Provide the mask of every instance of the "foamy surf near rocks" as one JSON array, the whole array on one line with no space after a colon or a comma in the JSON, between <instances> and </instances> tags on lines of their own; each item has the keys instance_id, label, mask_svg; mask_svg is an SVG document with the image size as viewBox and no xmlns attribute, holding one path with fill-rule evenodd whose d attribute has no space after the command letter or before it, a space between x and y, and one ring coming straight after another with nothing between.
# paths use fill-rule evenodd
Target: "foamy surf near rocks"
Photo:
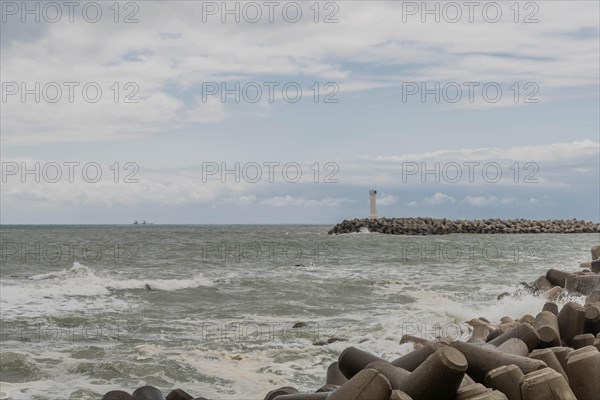
<instances>
[{"instance_id":1,"label":"foamy surf near rocks","mask_svg":"<svg viewBox=\"0 0 600 400\"><path fill-rule=\"evenodd\" d=\"M481 318L471 321L473 326L489 326L485 339L481 340L483 330L474 330L471 339L467 341L455 340L448 344L443 341L426 341L416 338L415 343L422 346L395 360L387 361L377 355L349 346L341 353L337 362L329 366L327 380L336 375L337 390L327 393L311 393L277 396L272 400L310 400L314 399L347 400L400 399L425 400L482 399L535 400L597 400L600 392L600 331L580 324L558 324L557 316L549 311L541 310L536 317L529 315L502 318L503 322L495 326ZM583 332L578 336L595 339L593 344L576 349L567 346L562 337L569 338L578 332ZM567 303L557 312L568 321L580 311L571 303ZM402 337L404 342L410 341L411 337ZM593 292L592 301L600 295Z\"/></svg>"},{"instance_id":2,"label":"foamy surf near rocks","mask_svg":"<svg viewBox=\"0 0 600 400\"><path fill-rule=\"evenodd\" d=\"M600 232L600 224L592 222L574 219L568 220L531 220L523 219L505 220L497 219L475 220L457 220L418 217L414 218L392 218L360 219L346 220L334 226L328 233L335 234L356 233L366 229L370 232L386 234L417 235L441 235L455 233L513 234L548 233L591 233ZM593 254L600 253L600 249L592 250Z\"/></svg>"},{"instance_id":3,"label":"foamy surf near rocks","mask_svg":"<svg viewBox=\"0 0 600 400\"><path fill-rule=\"evenodd\" d=\"M551 299L535 314L504 316L495 324L481 315L465 323L470 327L470 336L466 341L443 337L432 340L411 335L403 335L400 343L413 343L414 350L392 361L352 346L348 347L339 354L338 360L329 365L322 386L308 393L302 393L292 386L274 388L265 395L264 400L551 400L600 400L600 280L600 274L564 271L550 267L547 273L529 284L518 285L540 296L556 298L565 295L586 295L584 305L569 300L561 307ZM132 394L118 390L107 392L100 400L208 400L203 397L194 397L181 389L175 389L164 397L160 390L150 385L135 389ZM592 256L596 256L599 246L593 246Z\"/></svg>"}]
</instances>

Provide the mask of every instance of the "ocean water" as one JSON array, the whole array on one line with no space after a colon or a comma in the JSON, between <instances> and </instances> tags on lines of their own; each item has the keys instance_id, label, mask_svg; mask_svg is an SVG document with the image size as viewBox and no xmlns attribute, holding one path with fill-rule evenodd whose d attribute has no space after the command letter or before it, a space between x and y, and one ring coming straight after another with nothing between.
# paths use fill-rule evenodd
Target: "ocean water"
<instances>
[{"instance_id":1,"label":"ocean water","mask_svg":"<svg viewBox=\"0 0 600 400\"><path fill-rule=\"evenodd\" d=\"M2 254L0 301L1 315L0 399L98 399L110 389L132 390L146 384L157 386L165 393L179 387L198 397L214 399L262 399L268 390L287 385L311 392L324 384L325 370L349 344L391 359L411 351L411 344L398 344L403 332L430 338L437 336L468 337L468 328L463 322L481 315L493 321L505 315L515 317L539 312L544 300L517 291L517 283L532 281L551 267L577 270L579 262L590 259L590 248L600 241L599 234L547 235L489 235L397 236L368 233L328 236L329 225L197 226L132 225L128 226L3 226L1 230ZM334 337L343 340L325 345L314 345ZM497 301L497 296L505 291L515 295ZM306 324L303 328L291 328L300 320Z\"/></svg>"}]
</instances>

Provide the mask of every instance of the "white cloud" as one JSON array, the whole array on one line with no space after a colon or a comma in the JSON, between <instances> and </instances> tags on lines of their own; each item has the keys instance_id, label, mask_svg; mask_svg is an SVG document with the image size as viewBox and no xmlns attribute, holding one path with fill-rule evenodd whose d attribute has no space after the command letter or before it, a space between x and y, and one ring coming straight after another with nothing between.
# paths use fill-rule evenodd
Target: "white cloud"
<instances>
[{"instance_id":1,"label":"white cloud","mask_svg":"<svg viewBox=\"0 0 600 400\"><path fill-rule=\"evenodd\" d=\"M461 204L467 204L472 206L481 207L496 205L500 204L501 205L513 204L517 202L516 198L512 197L505 197L499 198L496 196L466 196L461 202Z\"/></svg>"},{"instance_id":2,"label":"white cloud","mask_svg":"<svg viewBox=\"0 0 600 400\"><path fill-rule=\"evenodd\" d=\"M275 175L279 181L274 184L268 183L268 173L264 168L262 181L256 184L241 180L238 184L230 175L225 184L220 174L211 175L206 183L202 182L201 168L197 166L174 169L148 168L141 164L138 184L112 183L109 165L103 165L104 176L102 181L95 184L86 183L80 177L75 183L61 182L53 184L45 182L22 184L16 176L10 177L8 183L3 184L1 200L16 203L24 201L37 204L50 203L111 206L120 204L131 205L147 203L157 204L226 203L241 205L261 204L274 207L291 206L301 207L336 206L353 201L347 197L346 186L366 188L375 186L384 190L402 187L425 189L434 194L422 200L425 205L456 204L460 198L454 189L465 187L483 193L492 188L495 196L468 196L459 203L477 206L518 204L516 192L512 188L524 189L529 193L521 194L524 203L539 201L544 190L567 191L579 185L587 185L598 172L598 150L592 141L567 143L558 143L540 146L514 147L504 152L510 156L528 152L533 155L544 154L545 149L555 149L547 152L546 161L539 164L538 183L523 183L526 171L522 170L519 182L514 182L511 169L512 160L502 164L503 180L498 183L489 183L481 178L481 169L474 182L469 182L465 171L463 181L457 184L437 183L429 176L425 184L419 175L411 176L409 182L403 182L397 163L361 159L337 160L340 172L336 176L344 186L322 186L317 199L289 196L265 197L265 193L286 193L285 182L281 180L281 170L276 168ZM47 163L47 161L28 158L4 158L3 167L10 163L26 163L29 169L36 162ZM398 196L387 194L378 198L378 203L383 206L398 204ZM445 150L445 154L467 154L475 149ZM306 173L300 183L314 185L312 174ZM574 173L583 164L588 172ZM301 164L302 171L309 171L310 164ZM408 202L407 206L414 207L417 202ZM502 153L504 149L495 149L493 153ZM430 152L419 157L430 156Z\"/></svg>"},{"instance_id":3,"label":"white cloud","mask_svg":"<svg viewBox=\"0 0 600 400\"><path fill-rule=\"evenodd\" d=\"M207 122L218 122L224 120L228 115L225 104L218 100L212 97L208 97L204 102L200 97L196 96L194 99L194 104L184 112L183 120L188 123Z\"/></svg>"},{"instance_id":4,"label":"white cloud","mask_svg":"<svg viewBox=\"0 0 600 400\"><path fill-rule=\"evenodd\" d=\"M581 157L599 156L600 152L600 143L589 140L524 146L515 146L503 148L494 147L486 148L467 148L397 155L367 157L360 157L364 160L397 163L403 163L429 161L454 161L460 164L468 161L477 162L493 161L500 162L508 160L515 161L529 161L544 162L551 161L576 160Z\"/></svg>"},{"instance_id":5,"label":"white cloud","mask_svg":"<svg viewBox=\"0 0 600 400\"><path fill-rule=\"evenodd\" d=\"M347 198L326 198L315 200L295 197L288 195L284 196L276 196L259 201L262 204L274 207L284 207L288 206L303 207L334 207L339 206L343 203L352 202Z\"/></svg>"},{"instance_id":6,"label":"white cloud","mask_svg":"<svg viewBox=\"0 0 600 400\"><path fill-rule=\"evenodd\" d=\"M271 207L326 207L339 206L345 203L353 202L347 198L334 198L328 197L320 199L309 199L291 196L292 195L279 196L275 196L259 199L255 194L247 194L235 197L227 197L221 201L219 201L215 204L234 204L243 206L260 204Z\"/></svg>"},{"instance_id":7,"label":"white cloud","mask_svg":"<svg viewBox=\"0 0 600 400\"><path fill-rule=\"evenodd\" d=\"M600 142L588 140L554 143L538 145L485 148L467 148L451 149L428 152L384 156L370 155L359 156L356 160L340 162L344 175L344 181L367 186L375 185L381 188L388 188L397 186L410 187L444 187L493 188L526 187L533 190L541 189L566 190L598 178L598 159L600 159ZM497 173L500 178L496 181ZM365 171L371 172L370 176Z\"/></svg>"},{"instance_id":8,"label":"white cloud","mask_svg":"<svg viewBox=\"0 0 600 400\"><path fill-rule=\"evenodd\" d=\"M432 196L424 199L424 202L431 205L438 205L446 203L455 203L455 198L453 197L440 192L437 192Z\"/></svg>"},{"instance_id":9,"label":"white cloud","mask_svg":"<svg viewBox=\"0 0 600 400\"><path fill-rule=\"evenodd\" d=\"M69 169L62 163L58 163L61 173L60 179L53 183L52 178L54 173L52 169L44 175L44 169L49 163L25 159L8 159L3 164L3 170L13 163L24 162L26 168L31 169L39 163L38 183L33 174L23 176L21 167L17 174L6 176L0 196L3 204L15 204L21 202L32 204L81 205L107 207L118 205L130 206L144 204L179 205L195 203L206 203L225 198L239 196L253 188L252 184L241 182L237 184L224 184L219 181L202 182L201 173L197 170L178 170L160 171L141 168L128 178L132 182L125 182L131 170L124 171L123 164L119 168L121 173L115 178L114 170L110 170L110 165L98 164L102 175L97 182L93 182L95 175L95 169L90 169L85 173L84 163L74 167L72 173L73 181L69 180ZM43 178L46 174L50 179Z\"/></svg>"},{"instance_id":10,"label":"white cloud","mask_svg":"<svg viewBox=\"0 0 600 400\"><path fill-rule=\"evenodd\" d=\"M500 204L513 204L517 202L517 199L514 197L504 197L500 199Z\"/></svg>"},{"instance_id":11,"label":"white cloud","mask_svg":"<svg viewBox=\"0 0 600 400\"><path fill-rule=\"evenodd\" d=\"M398 199L396 196L390 195L384 195L377 199L377 204L384 205L392 205L397 203Z\"/></svg>"},{"instance_id":12,"label":"white cloud","mask_svg":"<svg viewBox=\"0 0 600 400\"><path fill-rule=\"evenodd\" d=\"M22 183L14 180L3 185L1 196L3 205L24 203L40 205L80 205L106 207L121 205L130 206L144 204L157 204L173 206L198 203L229 204L244 206L259 204L271 207L336 207L346 203L355 202L345 197L326 197L318 199L310 199L288 195L268 197L261 199L256 195L248 192L259 189L262 184L238 183L225 184L217 181L202 182L201 177L189 174L185 171L166 174L157 172L144 174L137 183L111 182L112 178L93 183L88 183L80 179L72 183L65 180L54 183L42 181L38 183L32 182ZM282 188L285 184L272 186L275 190ZM267 187L268 183L263 183L262 188Z\"/></svg>"},{"instance_id":13,"label":"white cloud","mask_svg":"<svg viewBox=\"0 0 600 400\"><path fill-rule=\"evenodd\" d=\"M109 17L96 24L83 21L37 24L39 35L13 35L10 24L3 24L3 35L11 34L11 40L3 40L3 82L103 82L106 102L90 105L80 101L74 104L22 104L17 101L3 104L3 140L7 143L78 140L79 135L91 140L156 134L166 128L173 130L189 122L201 123L220 120L234 114L214 104L216 112L204 114L188 93L197 93L201 82L255 81L270 77L294 81L309 78L324 82L335 81L342 91L362 91L377 88L401 88L404 82L498 82L504 84L533 81L541 88L539 95L541 101L552 96L563 96L564 92L596 94L599 64L597 54L598 2L545 2L539 6L539 24L513 23L512 13L505 5L502 22L494 24L484 21L479 7L473 23L468 22L466 8L461 23L422 23L420 14L411 16L398 27L403 15L403 2L382 2L375 7L367 2L339 2L338 24L312 23L312 12L304 5L304 17L299 24L285 23L279 14L277 23L221 23L219 15L202 24L202 2L140 2L139 23L115 25ZM135 82L139 87L140 104L110 104L109 87L114 82ZM359 68L355 65L376 65L384 70ZM414 68L414 60L435 60ZM502 97L507 105L514 105L510 93Z\"/></svg>"},{"instance_id":14,"label":"white cloud","mask_svg":"<svg viewBox=\"0 0 600 400\"><path fill-rule=\"evenodd\" d=\"M258 201L256 195L252 194L247 194L249 195L244 195L236 197L228 197L217 203L218 204L223 204L221 203L230 204L235 204L243 206L248 205L254 204Z\"/></svg>"}]
</instances>

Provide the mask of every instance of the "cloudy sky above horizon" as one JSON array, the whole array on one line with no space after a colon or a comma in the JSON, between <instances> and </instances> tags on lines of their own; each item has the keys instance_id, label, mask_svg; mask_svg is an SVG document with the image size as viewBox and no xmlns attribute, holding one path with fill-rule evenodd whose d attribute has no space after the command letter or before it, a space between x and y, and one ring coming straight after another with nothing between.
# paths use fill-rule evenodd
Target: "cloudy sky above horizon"
<instances>
[{"instance_id":1,"label":"cloudy sky above horizon","mask_svg":"<svg viewBox=\"0 0 600 400\"><path fill-rule=\"evenodd\" d=\"M131 223L134 219L162 223L325 223L368 215L368 189L378 189L379 215L463 218L575 218L600 221L600 31L598 2L481 2L472 9L459 2L421 2L345 1L325 2L227 2L227 11L221 2L173 1L103 2L81 2L71 11L64 2L29 2L31 10L23 10L21 2L3 1L0 37L2 190L0 194L2 223Z\"/></svg>"}]
</instances>

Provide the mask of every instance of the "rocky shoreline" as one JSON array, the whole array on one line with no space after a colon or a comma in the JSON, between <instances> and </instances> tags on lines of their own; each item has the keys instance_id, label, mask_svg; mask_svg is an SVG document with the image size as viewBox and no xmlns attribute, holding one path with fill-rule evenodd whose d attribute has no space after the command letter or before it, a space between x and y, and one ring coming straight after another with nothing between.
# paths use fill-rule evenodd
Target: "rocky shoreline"
<instances>
[{"instance_id":1,"label":"rocky shoreline","mask_svg":"<svg viewBox=\"0 0 600 400\"><path fill-rule=\"evenodd\" d=\"M354 347L347 347L328 368L323 385L312 393L300 393L297 389L288 386L275 389L265 395L264 400L514 400L598 400L600 396L600 244L591 248L592 260L581 264L582 271L567 272L552 268L531 283L520 283L517 292L524 291L541 296L547 301L536 315L522 315L504 316L498 321L491 322L484 317L478 317L466 322L470 335L463 340L449 337L426 338L404 335L399 343L413 342L414 350L394 360L388 361ZM145 385L130 394L119 389L106 393L101 400L208 400L203 397L194 397L181 389L172 390L165 398L159 389ZM563 303L566 296L587 296L584 305L570 300L559 309L558 302ZM504 292L498 298L512 295Z\"/></svg>"},{"instance_id":2,"label":"rocky shoreline","mask_svg":"<svg viewBox=\"0 0 600 400\"><path fill-rule=\"evenodd\" d=\"M546 233L591 233L600 232L600 223L586 221L574 219L568 220L532 220L522 219L506 220L496 219L474 220L457 220L418 217L414 218L393 218L361 219L345 220L332 228L327 234L341 234L358 232L366 228L370 232L386 234L421 235L439 235L455 233L511 234Z\"/></svg>"}]
</instances>

